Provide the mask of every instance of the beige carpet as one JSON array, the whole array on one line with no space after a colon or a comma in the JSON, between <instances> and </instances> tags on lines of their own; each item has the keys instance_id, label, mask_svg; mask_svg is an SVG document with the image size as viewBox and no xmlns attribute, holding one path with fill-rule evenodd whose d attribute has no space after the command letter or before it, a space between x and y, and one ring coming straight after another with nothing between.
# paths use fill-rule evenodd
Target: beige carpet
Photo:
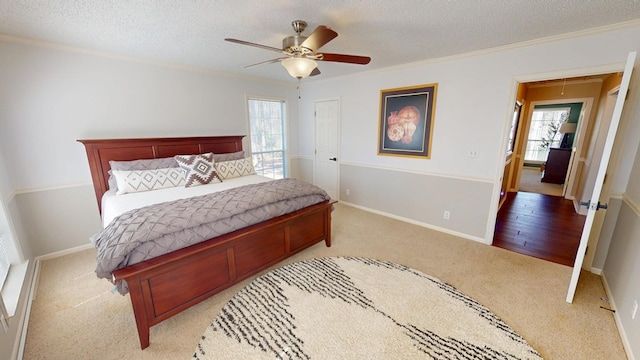
<instances>
[{"instance_id":1,"label":"beige carpet","mask_svg":"<svg viewBox=\"0 0 640 360\"><path fill-rule=\"evenodd\" d=\"M405 266L388 262L358 257L328 257L311 259L287 265L262 275L235 295L214 319L203 335L192 360L281 359L359 359L394 358L406 360L461 359L520 359L541 360L539 354L505 323L476 301L440 280Z\"/></svg>"},{"instance_id":2,"label":"beige carpet","mask_svg":"<svg viewBox=\"0 0 640 360\"><path fill-rule=\"evenodd\" d=\"M571 273L571 268L474 242L366 212L337 203L333 216L333 245L330 249L319 243L279 265L287 264L317 257L340 256L356 256L383 260L405 265L448 283L486 307L508 324L546 359L626 359L613 314L599 307L608 305L601 300L605 294L599 277L589 273L582 274L573 305L564 301ZM215 296L162 323L151 328L150 347L141 351L128 295L111 294L111 283L94 277L95 251L88 250L41 262L39 284L30 317L24 359L187 359L192 356L201 336L214 317L233 295L250 283L249 279Z\"/></svg>"},{"instance_id":3,"label":"beige carpet","mask_svg":"<svg viewBox=\"0 0 640 360\"><path fill-rule=\"evenodd\" d=\"M531 167L523 167L519 184L518 191L538 193L547 195L558 196L562 196L563 185L541 182L541 173L539 168Z\"/></svg>"}]
</instances>

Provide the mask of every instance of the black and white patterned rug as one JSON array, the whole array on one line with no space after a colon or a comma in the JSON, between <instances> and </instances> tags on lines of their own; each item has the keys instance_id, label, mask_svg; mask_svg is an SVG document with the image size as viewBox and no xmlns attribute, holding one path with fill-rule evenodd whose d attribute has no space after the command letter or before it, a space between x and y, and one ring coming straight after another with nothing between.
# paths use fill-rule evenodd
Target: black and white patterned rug
<instances>
[{"instance_id":1,"label":"black and white patterned rug","mask_svg":"<svg viewBox=\"0 0 640 360\"><path fill-rule=\"evenodd\" d=\"M541 359L540 355L519 335L489 310L451 286L416 270L394 263L355 257L332 257L307 260L282 267L259 277L238 293L227 303L203 334L192 359Z\"/></svg>"}]
</instances>

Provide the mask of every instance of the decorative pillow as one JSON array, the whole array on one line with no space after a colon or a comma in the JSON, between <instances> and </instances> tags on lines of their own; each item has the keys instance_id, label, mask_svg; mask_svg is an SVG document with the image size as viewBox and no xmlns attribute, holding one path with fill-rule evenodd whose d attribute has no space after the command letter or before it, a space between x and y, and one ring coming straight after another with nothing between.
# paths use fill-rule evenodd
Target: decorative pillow
<instances>
[{"instance_id":1,"label":"decorative pillow","mask_svg":"<svg viewBox=\"0 0 640 360\"><path fill-rule=\"evenodd\" d=\"M215 166L219 175L224 179L228 179L247 175L251 175L256 174L253 166L252 159L249 157L238 160L234 160L221 162L216 162Z\"/></svg>"},{"instance_id":2,"label":"decorative pillow","mask_svg":"<svg viewBox=\"0 0 640 360\"><path fill-rule=\"evenodd\" d=\"M152 170L114 170L112 171L117 183L117 195L122 194L154 190L172 187L180 186L185 184L184 173L182 169L177 167Z\"/></svg>"},{"instance_id":3,"label":"decorative pillow","mask_svg":"<svg viewBox=\"0 0 640 360\"><path fill-rule=\"evenodd\" d=\"M117 182L115 176L113 176L113 170L109 170L108 173L108 188L109 190L113 189L117 190Z\"/></svg>"},{"instance_id":4,"label":"decorative pillow","mask_svg":"<svg viewBox=\"0 0 640 360\"><path fill-rule=\"evenodd\" d=\"M229 153L217 154L213 154L215 164L216 163L225 161L238 160L243 159L244 157L244 152L242 151L236 151L238 152Z\"/></svg>"},{"instance_id":5,"label":"decorative pillow","mask_svg":"<svg viewBox=\"0 0 640 360\"><path fill-rule=\"evenodd\" d=\"M109 161L110 166L111 170L151 170L171 168L179 166L174 157L170 157L166 158L146 159L127 161Z\"/></svg>"},{"instance_id":6,"label":"decorative pillow","mask_svg":"<svg viewBox=\"0 0 640 360\"><path fill-rule=\"evenodd\" d=\"M172 156L167 158L147 159L143 159L128 161L109 161L111 170L110 169L108 181L109 189L114 189L118 190L117 181L110 171L118 170L124 170L128 171L137 170L153 170L171 168L178 168L179 166L175 159Z\"/></svg>"},{"instance_id":7,"label":"decorative pillow","mask_svg":"<svg viewBox=\"0 0 640 360\"><path fill-rule=\"evenodd\" d=\"M204 153L206 154L190 155L176 155L175 158L179 165L185 172L185 187L190 187L212 183L220 182L222 181L216 171L214 164L213 153Z\"/></svg>"}]
</instances>

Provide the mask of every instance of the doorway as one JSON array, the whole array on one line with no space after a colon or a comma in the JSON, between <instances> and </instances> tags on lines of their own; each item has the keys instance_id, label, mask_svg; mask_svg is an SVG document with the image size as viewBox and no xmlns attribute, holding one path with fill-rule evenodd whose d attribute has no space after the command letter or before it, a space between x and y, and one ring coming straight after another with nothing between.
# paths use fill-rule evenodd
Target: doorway
<instances>
[{"instance_id":1,"label":"doorway","mask_svg":"<svg viewBox=\"0 0 640 360\"><path fill-rule=\"evenodd\" d=\"M314 183L318 186L326 191L332 199L339 199L339 167L338 163L339 151L339 131L340 111L339 100L330 100L316 101L314 104L315 122L315 147L314 170Z\"/></svg>"},{"instance_id":2,"label":"doorway","mask_svg":"<svg viewBox=\"0 0 640 360\"><path fill-rule=\"evenodd\" d=\"M586 217L579 214L580 209L579 200L589 174L585 169L585 162L598 135L598 128L595 123L602 123L603 114L597 107L604 88L610 87L609 82L619 74L609 73L598 75L520 83L517 100L524 105L517 132L513 153L508 155L511 169L505 172L507 179L505 188L506 196L497 214L493 245L527 255L566 265L573 266ZM530 140L536 126L540 142L548 140L547 147L534 146ZM541 117L555 115L549 122L552 126L531 124ZM567 136L559 131L562 125L575 122L571 135ZM555 111L564 109L567 113L543 114L548 109ZM555 163L554 155L560 155L562 161ZM567 118L572 111L572 121ZM538 117L533 116L537 109Z\"/></svg>"},{"instance_id":3,"label":"doorway","mask_svg":"<svg viewBox=\"0 0 640 360\"><path fill-rule=\"evenodd\" d=\"M584 118L589 119L589 113L582 112L586 107L586 102L578 99L569 99L564 102L548 101L532 101L530 107L531 111L526 114L532 114L525 123L529 125L525 140L523 157L524 161L520 172L518 188L518 192L531 192L555 196L564 196L567 183L575 178L570 176L569 170L577 127L584 122ZM574 144L578 147L582 144Z\"/></svg>"},{"instance_id":4,"label":"doorway","mask_svg":"<svg viewBox=\"0 0 640 360\"><path fill-rule=\"evenodd\" d=\"M493 245L511 251L568 266L573 266L586 217L575 212L572 202L561 197L528 192L510 192L497 216Z\"/></svg>"}]
</instances>

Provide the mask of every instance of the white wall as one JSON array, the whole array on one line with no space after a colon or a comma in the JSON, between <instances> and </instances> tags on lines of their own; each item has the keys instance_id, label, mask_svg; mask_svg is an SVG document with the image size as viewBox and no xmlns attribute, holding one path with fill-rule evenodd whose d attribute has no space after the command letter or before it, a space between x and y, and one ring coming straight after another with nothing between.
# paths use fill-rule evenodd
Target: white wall
<instances>
[{"instance_id":1,"label":"white wall","mask_svg":"<svg viewBox=\"0 0 640 360\"><path fill-rule=\"evenodd\" d=\"M245 99L246 94L283 97L289 100L291 137L290 149L299 173L307 177L314 151L313 101L339 97L341 104L341 190L348 181L353 196L341 200L485 242L491 242L503 163L506 132L513 107L516 80L534 78L546 73L555 78L566 71L577 76L580 70L622 64L629 51L640 50L640 29L639 25L549 42L532 43L499 51L486 52L332 79L305 79L303 98L298 101L294 83L280 84L127 60L16 42L0 41L0 144L7 170L6 183L0 191L17 194L9 209L26 230L20 240L28 245L33 257L86 244L90 233L99 229L98 213L90 186L90 177L84 148L75 140L88 138L247 134ZM377 156L380 89L438 83L431 160ZM369 178L384 178L394 192L394 202L367 203L365 199L375 198L381 189L367 186ZM635 295L623 276L605 267L617 297L625 300ZM623 244L614 237L611 244L617 248L609 258L636 248L637 238L629 240L632 245ZM412 203L419 198L425 208L401 214L403 203ZM638 256L626 255L624 262L637 273ZM630 172L631 163L623 158L620 173ZM443 210L450 210L452 219L447 222L441 218ZM468 158L468 151L478 151L479 159ZM636 199L637 188L629 187L630 198ZM48 235L47 227L55 228L58 235ZM615 229L625 237L630 231Z\"/></svg>"},{"instance_id":2,"label":"white wall","mask_svg":"<svg viewBox=\"0 0 640 360\"><path fill-rule=\"evenodd\" d=\"M8 174L5 157L1 147L0 148L0 198L7 200L11 198L13 191L13 187L10 181Z\"/></svg>"},{"instance_id":3,"label":"white wall","mask_svg":"<svg viewBox=\"0 0 640 360\"><path fill-rule=\"evenodd\" d=\"M634 321L631 317L635 302L640 303L640 255L640 148L636 148L635 160L619 212L615 228L613 233L604 268L603 273L616 309L615 315L620 329L624 333L623 340L631 359L638 358L640 354L640 342L636 340L640 338L640 309ZM640 122L640 114L636 114L635 120Z\"/></svg>"},{"instance_id":4,"label":"white wall","mask_svg":"<svg viewBox=\"0 0 640 360\"><path fill-rule=\"evenodd\" d=\"M348 186L359 186L357 196L341 193L341 200L379 212L395 215L477 240L477 223L483 223L487 229L483 241L489 243L493 233L504 154L506 133L515 98L515 80L528 81L591 73L595 69L622 69L629 52L640 50L640 25L549 42L544 42L502 51L490 52L408 67L310 83L306 84L306 96L300 103L299 146L301 155L313 154L313 115L310 109L314 100L335 97L341 98L341 190ZM637 95L628 99L626 114L630 126L625 132L622 157L616 173L614 191L626 188L625 200L619 209L620 217L617 222L612 218L613 235L603 274L610 284L612 299L620 310L616 313L628 350L638 355L638 343L634 340L640 337L639 320L629 320L633 300L640 300L640 250L640 161L636 155L640 134L640 116ZM379 92L383 89L432 83L438 83L432 158L427 160L377 156L377 143L380 99ZM372 185L384 178L395 200L377 201L385 192ZM416 199L422 202L421 211L402 212L412 208ZM484 199L484 204L475 204L466 193L471 188L474 192L473 200ZM452 221L441 220L443 210L451 210ZM468 158L467 152L479 151L480 157L476 159ZM482 183L493 182L493 190L485 189ZM428 184L438 183L432 178L442 178L438 186L429 188ZM348 171L346 168L367 168L367 171ZM462 224L454 218L460 214L463 218ZM637 162L632 172L633 158ZM611 216L619 213L613 210Z\"/></svg>"},{"instance_id":5,"label":"white wall","mask_svg":"<svg viewBox=\"0 0 640 360\"><path fill-rule=\"evenodd\" d=\"M20 246L27 259L88 245L90 236L101 229L97 205L92 186L85 150L77 139L98 138L198 136L203 135L248 135L245 99L247 95L260 95L288 99L291 129L296 132L297 96L295 83L286 84L226 76L190 69L153 64L83 51L70 51L54 45L34 45L0 38L0 175L0 193L13 221ZM24 287L19 302L17 316L11 320L10 335L2 337L2 349L10 349L20 335L19 320L24 319L28 287ZM29 267L28 283L34 267ZM249 150L249 142L245 140L245 148Z\"/></svg>"},{"instance_id":6,"label":"white wall","mask_svg":"<svg viewBox=\"0 0 640 360\"><path fill-rule=\"evenodd\" d=\"M581 69L622 68L628 52L639 49L640 26L636 26L558 40L534 43L527 46L484 52L403 67L333 79L319 80L305 84L305 95L300 104L299 143L300 155L313 155L313 101L337 96L341 101L341 160L344 166L366 166L375 168L400 170L424 175L426 184L429 177L454 177L463 179L470 183L489 182L495 183L489 193L477 194L492 203L488 212L484 205L472 213L468 211L465 198L460 197L460 186L456 181L445 187L431 188L403 187L403 175L398 175L389 186L395 185L394 196L399 203L409 203L416 197L441 205L429 218L407 217L428 225L441 223L443 211L450 210L452 218L462 213L466 224L482 223L487 231L479 236L487 243L491 242L500 182L498 180L502 173L506 133L515 98L515 81L525 79L540 79L546 75L557 78L562 73L581 74ZM431 83L438 84L431 160L383 156L377 155L380 90ZM463 225L457 227L450 221L446 227L471 238L478 236L477 232ZM380 212L394 214L393 206L381 204L372 209ZM341 196L341 200L362 206L366 204ZM479 158L468 158L469 151L478 151ZM377 192L363 193L362 198L376 197ZM360 177L355 183L363 183L368 180ZM341 178L340 189L345 188Z\"/></svg>"},{"instance_id":7,"label":"white wall","mask_svg":"<svg viewBox=\"0 0 640 360\"><path fill-rule=\"evenodd\" d=\"M5 158L0 148L0 230L6 231L5 236L5 240L10 240L4 243L10 262L15 265L21 263L25 259L31 258L31 253L28 246L22 245L12 239L24 233L22 225L18 216L18 211L15 204L12 187L9 181ZM22 333L22 327L27 309L26 297L29 290L29 286L24 286L30 284L34 269L34 263L30 262L23 282L22 291L18 288L12 290L21 292L18 294L5 292L3 295L16 296L18 300L17 304L12 303L11 307L15 305L15 311L8 320L8 331L0 333L0 360L9 360L16 356L17 352L16 344ZM0 299L3 303L3 309L7 307L6 301L15 301L0 295Z\"/></svg>"},{"instance_id":8,"label":"white wall","mask_svg":"<svg viewBox=\"0 0 640 360\"><path fill-rule=\"evenodd\" d=\"M292 115L297 113L294 86L214 75L209 73L139 63L86 54L6 42L0 44L0 70L3 81L0 87L0 95L5 105L2 109L3 128L0 139L7 156L7 167L15 170L10 175L14 186L19 189L28 189L87 182L90 177L83 146L75 140L85 138L217 135L247 134L245 93L289 97ZM41 151L47 149L46 155Z\"/></svg>"},{"instance_id":9,"label":"white wall","mask_svg":"<svg viewBox=\"0 0 640 360\"><path fill-rule=\"evenodd\" d=\"M0 110L0 149L4 152L9 184L16 194L22 220L27 226L27 239L21 240L30 245L35 257L88 243L88 236L99 229L98 211L91 187L89 169L84 147L75 140L91 138L222 135L249 134L245 100L247 95L261 95L288 99L291 128L296 131L297 93L294 85L227 76L191 69L158 65L86 52L70 51L53 46L34 46L27 43L0 41L0 96L3 100ZM52 229L62 230L53 235ZM245 148L249 149L249 143L245 140Z\"/></svg>"}]
</instances>

